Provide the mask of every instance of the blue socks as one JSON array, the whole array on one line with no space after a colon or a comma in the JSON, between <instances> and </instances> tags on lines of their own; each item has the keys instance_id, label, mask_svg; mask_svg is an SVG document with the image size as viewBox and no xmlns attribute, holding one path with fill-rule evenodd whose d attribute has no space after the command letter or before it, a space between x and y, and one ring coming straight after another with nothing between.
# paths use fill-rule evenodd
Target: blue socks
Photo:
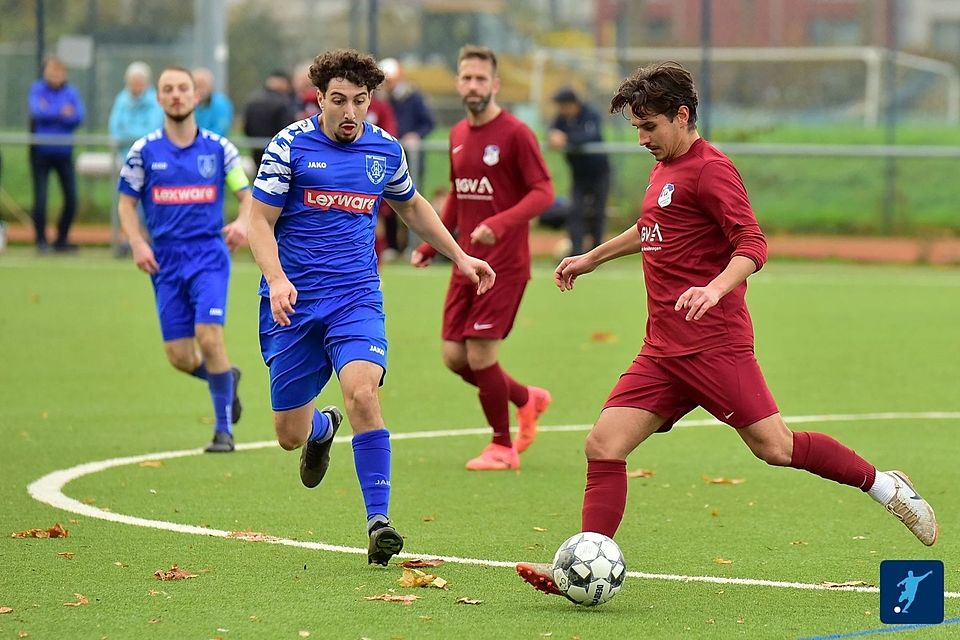
<instances>
[{"instance_id":1,"label":"blue socks","mask_svg":"<svg viewBox=\"0 0 960 640\"><path fill-rule=\"evenodd\" d=\"M311 432L308 437L308 442L316 442L321 443L330 439L333 435L332 423L328 415L315 408L313 417Z\"/></svg>"},{"instance_id":2,"label":"blue socks","mask_svg":"<svg viewBox=\"0 0 960 640\"><path fill-rule=\"evenodd\" d=\"M195 377L205 380L207 380L209 375L204 361L201 361L201 364L193 371L189 374Z\"/></svg>"},{"instance_id":3,"label":"blue socks","mask_svg":"<svg viewBox=\"0 0 960 640\"><path fill-rule=\"evenodd\" d=\"M215 374L207 373L207 379L211 397L213 402L216 423L214 430L218 433L224 432L231 433L232 418L231 414L233 395L234 373L229 370L222 373Z\"/></svg>"},{"instance_id":4,"label":"blue socks","mask_svg":"<svg viewBox=\"0 0 960 640\"><path fill-rule=\"evenodd\" d=\"M387 516L390 492L391 457L390 434L385 428L361 433L353 437L352 442L356 471L365 503L368 521L376 515Z\"/></svg>"}]
</instances>

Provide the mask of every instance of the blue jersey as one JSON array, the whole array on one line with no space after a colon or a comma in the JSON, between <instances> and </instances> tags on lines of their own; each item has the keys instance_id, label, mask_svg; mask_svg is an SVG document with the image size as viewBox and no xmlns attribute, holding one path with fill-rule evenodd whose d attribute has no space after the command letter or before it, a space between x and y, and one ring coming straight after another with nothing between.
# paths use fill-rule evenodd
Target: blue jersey
<instances>
[{"instance_id":1,"label":"blue jersey","mask_svg":"<svg viewBox=\"0 0 960 640\"><path fill-rule=\"evenodd\" d=\"M185 148L176 147L167 137L163 129L159 129L137 140L130 149L120 173L118 191L142 201L148 230L155 242L165 242L220 237L223 224L223 206L226 175L240 163L240 157L236 147L226 139L201 128L193 143Z\"/></svg>"},{"instance_id":2,"label":"blue jersey","mask_svg":"<svg viewBox=\"0 0 960 640\"><path fill-rule=\"evenodd\" d=\"M415 187L409 175L403 149L395 138L370 123L363 123L363 133L351 143L336 142L321 131L317 115L290 125L275 136L265 151L253 191L253 197L268 205L282 209L275 228L281 266L302 299L322 298L364 289L375 290L380 287L374 246L377 211L382 197L404 202L414 195ZM259 295L269 297L269 289L262 279Z\"/></svg>"}]
</instances>

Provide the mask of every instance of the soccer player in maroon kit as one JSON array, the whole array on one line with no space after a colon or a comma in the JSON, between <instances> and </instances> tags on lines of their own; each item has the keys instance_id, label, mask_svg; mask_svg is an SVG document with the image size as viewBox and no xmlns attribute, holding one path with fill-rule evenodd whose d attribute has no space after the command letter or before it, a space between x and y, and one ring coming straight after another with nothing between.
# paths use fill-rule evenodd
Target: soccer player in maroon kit
<instances>
[{"instance_id":1,"label":"soccer player in maroon kit","mask_svg":"<svg viewBox=\"0 0 960 640\"><path fill-rule=\"evenodd\" d=\"M691 74L681 66L671 62L639 68L623 82L611 102L611 113L622 113L638 131L639 142L655 157L638 224L585 254L565 258L555 270L555 282L561 291L572 290L577 278L620 256L642 253L648 316L643 348L611 392L595 425L586 440L587 478L582 513L582 530L614 537L624 514L627 490L626 457L653 433L667 431L684 415L699 405L733 428L757 457L771 465L793 467L865 491L905 524L924 545L934 545L939 529L931 506L917 494L907 476L899 471L882 472L827 434L791 431L784 423L755 358L753 328L745 302L746 278L764 265L767 243L758 225L738 171L726 156L698 135L696 124L698 99ZM521 577L541 591L560 594L547 567L523 563L516 566Z\"/></svg>"},{"instance_id":2,"label":"soccer player in maroon kit","mask_svg":"<svg viewBox=\"0 0 960 640\"><path fill-rule=\"evenodd\" d=\"M489 263L497 274L497 281L489 295L478 296L468 280L453 272L444 305L442 354L445 366L479 389L480 404L494 433L492 441L478 457L466 462L467 470L506 470L519 468L519 456L535 439L538 418L552 400L546 390L518 383L502 369L498 361L499 347L511 330L528 280L530 276L529 221L548 209L554 198L551 180L535 136L527 126L495 102L499 86L496 55L489 48L467 45L459 52L457 87L466 108L466 118L451 128L449 144L451 189L440 216L451 233L457 231L460 246ZM437 252L423 243L412 253L411 262L416 267L427 267ZM511 440L508 403L516 404L519 432L515 443Z\"/></svg>"}]
</instances>

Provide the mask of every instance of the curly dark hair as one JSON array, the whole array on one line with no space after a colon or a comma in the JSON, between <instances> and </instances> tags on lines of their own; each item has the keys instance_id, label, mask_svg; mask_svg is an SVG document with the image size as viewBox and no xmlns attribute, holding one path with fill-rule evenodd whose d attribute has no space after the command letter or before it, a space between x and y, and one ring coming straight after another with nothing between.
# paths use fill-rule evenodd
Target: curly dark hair
<instances>
[{"instance_id":1,"label":"curly dark hair","mask_svg":"<svg viewBox=\"0 0 960 640\"><path fill-rule=\"evenodd\" d=\"M677 62L668 61L639 68L623 81L611 101L610 112L623 114L628 107L638 117L663 114L672 121L682 105L689 108L688 128L695 128L698 100L697 93L691 73Z\"/></svg>"},{"instance_id":2,"label":"curly dark hair","mask_svg":"<svg viewBox=\"0 0 960 640\"><path fill-rule=\"evenodd\" d=\"M343 79L356 85L365 87L371 92L381 84L385 77L376 60L371 56L352 49L338 49L318 55L309 69L309 76L312 82L321 92L325 93L331 80L336 79Z\"/></svg>"}]
</instances>

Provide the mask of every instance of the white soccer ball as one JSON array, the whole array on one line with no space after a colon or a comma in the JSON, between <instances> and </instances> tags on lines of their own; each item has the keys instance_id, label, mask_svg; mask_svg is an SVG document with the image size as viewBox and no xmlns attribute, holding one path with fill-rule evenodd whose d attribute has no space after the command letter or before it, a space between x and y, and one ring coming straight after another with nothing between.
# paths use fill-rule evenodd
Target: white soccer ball
<instances>
[{"instance_id":1,"label":"white soccer ball","mask_svg":"<svg viewBox=\"0 0 960 640\"><path fill-rule=\"evenodd\" d=\"M585 606L595 606L607 602L620 591L626 575L626 567L620 547L610 538L602 534L591 532L582 532L574 535L561 544L554 557L553 566L553 578L558 588L574 603Z\"/></svg>"}]
</instances>

